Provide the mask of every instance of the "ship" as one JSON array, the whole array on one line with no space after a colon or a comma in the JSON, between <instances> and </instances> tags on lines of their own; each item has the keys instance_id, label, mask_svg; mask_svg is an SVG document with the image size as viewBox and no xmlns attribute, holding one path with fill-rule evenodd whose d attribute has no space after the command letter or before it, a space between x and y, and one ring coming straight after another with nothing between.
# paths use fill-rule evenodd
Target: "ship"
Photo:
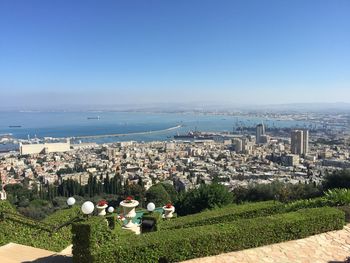
<instances>
[{"instance_id":1,"label":"ship","mask_svg":"<svg viewBox=\"0 0 350 263\"><path fill-rule=\"evenodd\" d=\"M180 134L174 135L174 139L177 140L212 140L215 138L211 135L209 134L204 134L198 131L191 131L186 134Z\"/></svg>"},{"instance_id":2,"label":"ship","mask_svg":"<svg viewBox=\"0 0 350 263\"><path fill-rule=\"evenodd\" d=\"M7 127L12 128L20 128L23 126L19 125L10 125Z\"/></svg>"},{"instance_id":3,"label":"ship","mask_svg":"<svg viewBox=\"0 0 350 263\"><path fill-rule=\"evenodd\" d=\"M100 118L100 116L92 117L94 116L90 117L87 117L88 120L93 120L94 119L99 120Z\"/></svg>"}]
</instances>

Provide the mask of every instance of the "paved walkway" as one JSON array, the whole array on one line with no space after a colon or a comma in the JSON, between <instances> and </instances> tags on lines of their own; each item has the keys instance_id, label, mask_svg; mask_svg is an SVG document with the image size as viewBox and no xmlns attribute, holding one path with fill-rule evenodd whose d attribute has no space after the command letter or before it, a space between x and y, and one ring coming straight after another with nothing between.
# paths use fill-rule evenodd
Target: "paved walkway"
<instances>
[{"instance_id":1,"label":"paved walkway","mask_svg":"<svg viewBox=\"0 0 350 263\"><path fill-rule=\"evenodd\" d=\"M285 242L262 247L233 252L210 257L199 258L183 262L184 263L265 263L337 263L346 262L347 257L350 257L350 223L344 229L337 231L333 231L313 236L303 239ZM71 250L71 245L59 253L17 244L10 243L0 248L0 263L27 263L31 262L40 263L72 263Z\"/></svg>"},{"instance_id":2,"label":"paved walkway","mask_svg":"<svg viewBox=\"0 0 350 263\"><path fill-rule=\"evenodd\" d=\"M344 229L337 231L333 231L313 236L303 239L285 242L261 247L234 252L219 255L210 257L199 258L182 262L186 263L259 263L257 262L268 263L335 263L346 262L347 257L350 257L350 223Z\"/></svg>"},{"instance_id":3,"label":"paved walkway","mask_svg":"<svg viewBox=\"0 0 350 263\"><path fill-rule=\"evenodd\" d=\"M42 249L32 247L18 244L14 243L10 243L0 247L0 263L27 263L31 262L40 263L72 263L72 258L70 254L71 252L71 248L67 248L60 253L58 253Z\"/></svg>"}]
</instances>

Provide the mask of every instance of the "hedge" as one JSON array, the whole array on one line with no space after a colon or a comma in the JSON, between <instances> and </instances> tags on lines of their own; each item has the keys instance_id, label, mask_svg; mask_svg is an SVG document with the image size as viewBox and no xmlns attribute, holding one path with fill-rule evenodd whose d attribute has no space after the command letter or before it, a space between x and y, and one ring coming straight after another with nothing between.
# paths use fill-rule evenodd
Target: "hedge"
<instances>
[{"instance_id":1,"label":"hedge","mask_svg":"<svg viewBox=\"0 0 350 263\"><path fill-rule=\"evenodd\" d=\"M232 204L224 207L206 211L199 213L191 215L180 217L167 221L162 224L162 229L175 229L206 225L228 222L239 219L245 219L264 216L270 215L278 213L283 213L285 210L283 203L272 201L249 203L241 205L236 205Z\"/></svg>"},{"instance_id":2,"label":"hedge","mask_svg":"<svg viewBox=\"0 0 350 263\"><path fill-rule=\"evenodd\" d=\"M73 262L100 262L99 255L101 248L104 244L119 244L125 241L120 240L126 240L131 239L134 235L131 231L124 230L120 227L116 227L112 230L109 226L110 220L103 217L90 217L86 220L81 222L74 223L72 226L72 240L73 246L72 251L74 256L73 258ZM113 254L112 250L110 253Z\"/></svg>"},{"instance_id":3,"label":"hedge","mask_svg":"<svg viewBox=\"0 0 350 263\"><path fill-rule=\"evenodd\" d=\"M236 220L230 223L217 224L153 232L137 236L132 234L126 238L118 233L111 231L99 218L91 220L89 224L85 222L73 225L73 263L108 262L176 262L199 257L209 256L232 251L261 246L284 241L302 238L328 231L340 229L344 226L344 212L334 208L324 207L320 208L305 209L295 212L270 216Z\"/></svg>"},{"instance_id":4,"label":"hedge","mask_svg":"<svg viewBox=\"0 0 350 263\"><path fill-rule=\"evenodd\" d=\"M155 231L160 230L163 222L162 214L158 212L147 212L143 214L141 221L141 233L151 232ZM154 223L154 228L151 230L144 228L143 223L144 219L145 220L153 221Z\"/></svg>"},{"instance_id":5,"label":"hedge","mask_svg":"<svg viewBox=\"0 0 350 263\"><path fill-rule=\"evenodd\" d=\"M350 221L350 206L340 206L336 208L344 212L345 214L345 220L348 224Z\"/></svg>"},{"instance_id":6,"label":"hedge","mask_svg":"<svg viewBox=\"0 0 350 263\"><path fill-rule=\"evenodd\" d=\"M56 232L52 233L51 232L55 227L75 217L78 213L80 207L75 207L68 209L59 210L54 213L42 221L36 221L18 214L12 206L6 201L0 201L0 213L4 214L4 218L0 220L0 245L4 245L10 242L12 242L35 247L59 252L71 244L71 239L72 235L70 226L62 228Z\"/></svg>"}]
</instances>

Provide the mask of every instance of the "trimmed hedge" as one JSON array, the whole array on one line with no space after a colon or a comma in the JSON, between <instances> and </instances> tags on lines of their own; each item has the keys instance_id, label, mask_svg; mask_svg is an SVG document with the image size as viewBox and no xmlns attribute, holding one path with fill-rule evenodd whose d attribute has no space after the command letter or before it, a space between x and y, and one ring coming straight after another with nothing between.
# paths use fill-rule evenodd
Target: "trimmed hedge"
<instances>
[{"instance_id":1,"label":"trimmed hedge","mask_svg":"<svg viewBox=\"0 0 350 263\"><path fill-rule=\"evenodd\" d=\"M154 228L151 232L159 230L160 229L163 222L162 215L161 213L157 212L146 212L148 213L144 213L141 220L141 233L143 233L150 232L149 229L144 229L143 226L143 220L149 220L154 222L155 223Z\"/></svg>"},{"instance_id":2,"label":"trimmed hedge","mask_svg":"<svg viewBox=\"0 0 350 263\"><path fill-rule=\"evenodd\" d=\"M249 203L241 205L236 205L232 204L224 207L206 211L199 213L191 215L180 217L170 220L168 220L162 223L162 229L175 229L206 225L229 222L239 219L245 219L266 216L278 213L282 213L285 211L285 207L283 203L272 201Z\"/></svg>"},{"instance_id":3,"label":"trimmed hedge","mask_svg":"<svg viewBox=\"0 0 350 263\"><path fill-rule=\"evenodd\" d=\"M109 218L107 223L105 218L97 216L98 217L91 217L84 221L75 223L72 226L72 240L73 246L72 251L74 256L73 258L73 262L106 262L104 261L100 261L99 254L104 244L115 244L117 245L125 241L120 240L128 240L135 236L131 231L124 230L120 227L116 227L115 229L111 229L108 225L110 223ZM109 252L113 255L113 250Z\"/></svg>"},{"instance_id":4,"label":"trimmed hedge","mask_svg":"<svg viewBox=\"0 0 350 263\"><path fill-rule=\"evenodd\" d=\"M99 218L73 225L73 261L77 263L106 262L176 262L194 258L208 256L290 240L297 239L332 230L342 229L344 223L344 212L334 208L324 207L320 208L305 209L295 212L251 219L242 219L229 223L209 225L187 228L159 231L137 236L133 235L126 237L109 229Z\"/></svg>"},{"instance_id":5,"label":"trimmed hedge","mask_svg":"<svg viewBox=\"0 0 350 263\"><path fill-rule=\"evenodd\" d=\"M336 208L344 212L345 214L345 220L348 224L350 221L350 206L340 206Z\"/></svg>"},{"instance_id":6,"label":"trimmed hedge","mask_svg":"<svg viewBox=\"0 0 350 263\"><path fill-rule=\"evenodd\" d=\"M57 211L42 221L36 221L18 214L14 208L6 201L0 201L0 213L3 213L4 218L0 220L0 245L3 245L12 242L35 247L59 252L71 244L71 239L72 235L70 226L61 228L61 229L54 233L50 233L55 227L75 217L79 211L79 207L74 207L70 209L65 209Z\"/></svg>"},{"instance_id":7,"label":"trimmed hedge","mask_svg":"<svg viewBox=\"0 0 350 263\"><path fill-rule=\"evenodd\" d=\"M344 214L337 210L329 208L322 208L318 209L310 209L298 212L277 215L269 217L243 220L239 220L231 224L223 224L211 225L153 233L141 236L139 239L131 240L118 251L118 262L155 262L162 258L166 262L174 262L193 258L206 256L270 244L288 240L306 237L315 234L336 229L341 229L344 223Z\"/></svg>"}]
</instances>

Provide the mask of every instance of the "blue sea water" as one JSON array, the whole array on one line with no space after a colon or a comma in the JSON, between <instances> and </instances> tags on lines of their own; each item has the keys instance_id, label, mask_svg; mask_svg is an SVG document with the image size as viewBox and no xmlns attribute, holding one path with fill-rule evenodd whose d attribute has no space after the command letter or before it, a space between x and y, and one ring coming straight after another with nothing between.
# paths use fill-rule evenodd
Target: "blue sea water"
<instances>
[{"instance_id":1,"label":"blue sea water","mask_svg":"<svg viewBox=\"0 0 350 263\"><path fill-rule=\"evenodd\" d=\"M118 134L132 133L127 136L97 138L93 139L85 139L82 141L93 141L98 143L102 143L131 140L141 141L168 140L173 137L176 133L186 133L192 130L207 131L231 131L239 125L253 126L263 121L267 126L284 127L302 127L309 124L303 122L291 121L282 121L243 117L196 114L164 113L119 112L0 112L0 134L12 133L14 138L24 139L28 138L28 134L32 138L36 136L39 138L46 137L53 137L58 138L97 135ZM167 129L180 124L184 126L175 130L165 131L157 133L139 134L131 134L133 133L154 131ZM10 128L10 126L17 125L22 126L19 128ZM88 117L97 117L98 115L100 119L88 119Z\"/></svg>"}]
</instances>

